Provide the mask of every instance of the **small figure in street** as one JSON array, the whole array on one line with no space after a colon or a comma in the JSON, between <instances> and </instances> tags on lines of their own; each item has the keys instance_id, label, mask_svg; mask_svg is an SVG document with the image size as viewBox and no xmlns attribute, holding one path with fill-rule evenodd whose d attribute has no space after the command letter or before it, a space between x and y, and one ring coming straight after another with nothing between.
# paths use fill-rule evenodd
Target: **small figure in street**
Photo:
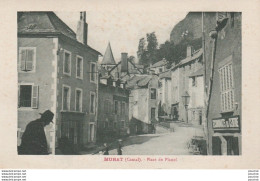
<instances>
[{"instance_id":1,"label":"small figure in street","mask_svg":"<svg viewBox=\"0 0 260 181\"><path fill-rule=\"evenodd\" d=\"M109 149L106 142L105 144L104 142L105 150L103 154L104 155L109 155Z\"/></svg>"},{"instance_id":2,"label":"small figure in street","mask_svg":"<svg viewBox=\"0 0 260 181\"><path fill-rule=\"evenodd\" d=\"M48 152L46 134L45 136L44 127L48 125L49 125L51 121L53 123L52 118L53 120L54 114L49 110L48 110L41 114L41 118L38 119L30 122L26 127L25 132L24 132L22 137L21 144L18 149L18 154L21 155L45 155L49 154Z\"/></svg>"},{"instance_id":3,"label":"small figure in street","mask_svg":"<svg viewBox=\"0 0 260 181\"><path fill-rule=\"evenodd\" d=\"M122 140L118 140L118 146L117 151L118 155L122 155L122 150L123 152L122 147L122 142L121 144Z\"/></svg>"}]
</instances>

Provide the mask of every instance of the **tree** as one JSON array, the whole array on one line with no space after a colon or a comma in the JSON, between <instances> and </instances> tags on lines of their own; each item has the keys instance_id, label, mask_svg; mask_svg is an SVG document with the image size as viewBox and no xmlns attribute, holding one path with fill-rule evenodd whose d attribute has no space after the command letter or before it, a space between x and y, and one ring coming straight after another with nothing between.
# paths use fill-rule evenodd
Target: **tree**
<instances>
[{"instance_id":1,"label":"tree","mask_svg":"<svg viewBox=\"0 0 260 181\"><path fill-rule=\"evenodd\" d=\"M128 61L135 63L134 60L135 62L135 57L131 55L130 57L129 55L128 59L127 57Z\"/></svg>"},{"instance_id":2,"label":"tree","mask_svg":"<svg viewBox=\"0 0 260 181\"><path fill-rule=\"evenodd\" d=\"M147 54L148 62L149 64L153 64L157 62L158 61L157 58L157 51L158 43L157 38L155 34L155 32L151 32L153 33L147 33L146 37L147 39L148 44L147 45Z\"/></svg>"},{"instance_id":3,"label":"tree","mask_svg":"<svg viewBox=\"0 0 260 181\"><path fill-rule=\"evenodd\" d=\"M139 64L143 65L147 65L148 63L148 61L146 53L146 42L145 38L141 38L139 41L138 49L137 53L138 61L139 59Z\"/></svg>"},{"instance_id":4,"label":"tree","mask_svg":"<svg viewBox=\"0 0 260 181\"><path fill-rule=\"evenodd\" d=\"M157 56L158 58L156 59L161 60L164 58L169 62L173 62L174 52L174 43L167 40L164 44L161 44L158 50Z\"/></svg>"}]
</instances>

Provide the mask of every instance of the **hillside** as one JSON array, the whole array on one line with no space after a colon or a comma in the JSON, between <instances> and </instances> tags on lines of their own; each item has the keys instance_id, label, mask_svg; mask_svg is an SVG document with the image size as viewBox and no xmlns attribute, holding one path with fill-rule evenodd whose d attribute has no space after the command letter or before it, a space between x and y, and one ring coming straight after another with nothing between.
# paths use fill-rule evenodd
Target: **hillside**
<instances>
[{"instance_id":1,"label":"hillside","mask_svg":"<svg viewBox=\"0 0 260 181\"><path fill-rule=\"evenodd\" d=\"M190 40L192 40L200 38L202 35L202 13L200 12L189 12L184 19L174 26L173 30L171 32L170 36L170 40L174 42L174 44L179 44L183 38L182 35L184 33L188 32L186 36L188 36Z\"/></svg>"}]
</instances>

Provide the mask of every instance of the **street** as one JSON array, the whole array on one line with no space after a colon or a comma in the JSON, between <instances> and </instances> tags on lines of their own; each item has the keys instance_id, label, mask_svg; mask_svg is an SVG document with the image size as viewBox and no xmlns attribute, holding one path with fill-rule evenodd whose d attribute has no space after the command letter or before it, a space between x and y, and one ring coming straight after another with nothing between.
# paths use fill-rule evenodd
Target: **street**
<instances>
[{"instance_id":1,"label":"street","mask_svg":"<svg viewBox=\"0 0 260 181\"><path fill-rule=\"evenodd\" d=\"M123 155L190 155L189 151L187 147L187 142L194 136L202 136L202 131L200 128L188 127L178 127L175 132L162 133L158 134L150 134L131 136L124 140L122 146L123 144ZM114 149L109 151L110 156L111 155L116 155L118 150Z\"/></svg>"}]
</instances>

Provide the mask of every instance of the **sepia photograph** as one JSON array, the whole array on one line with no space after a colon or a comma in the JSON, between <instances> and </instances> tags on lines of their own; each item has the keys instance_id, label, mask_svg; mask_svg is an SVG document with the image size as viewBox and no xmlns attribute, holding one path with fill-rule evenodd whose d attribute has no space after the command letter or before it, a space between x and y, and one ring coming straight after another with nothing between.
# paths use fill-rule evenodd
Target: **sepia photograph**
<instances>
[{"instance_id":1,"label":"sepia photograph","mask_svg":"<svg viewBox=\"0 0 260 181\"><path fill-rule=\"evenodd\" d=\"M159 11L158 16L163 13L163 18L153 18L152 12L148 11L145 17L142 13L133 11L104 12L87 10L78 12L52 11L17 11L17 72L18 76L17 141L17 155L203 155L242 155L242 137L241 126L242 100L241 96L242 82L242 57L241 12L200 12L193 11L187 12Z\"/></svg>"}]
</instances>

